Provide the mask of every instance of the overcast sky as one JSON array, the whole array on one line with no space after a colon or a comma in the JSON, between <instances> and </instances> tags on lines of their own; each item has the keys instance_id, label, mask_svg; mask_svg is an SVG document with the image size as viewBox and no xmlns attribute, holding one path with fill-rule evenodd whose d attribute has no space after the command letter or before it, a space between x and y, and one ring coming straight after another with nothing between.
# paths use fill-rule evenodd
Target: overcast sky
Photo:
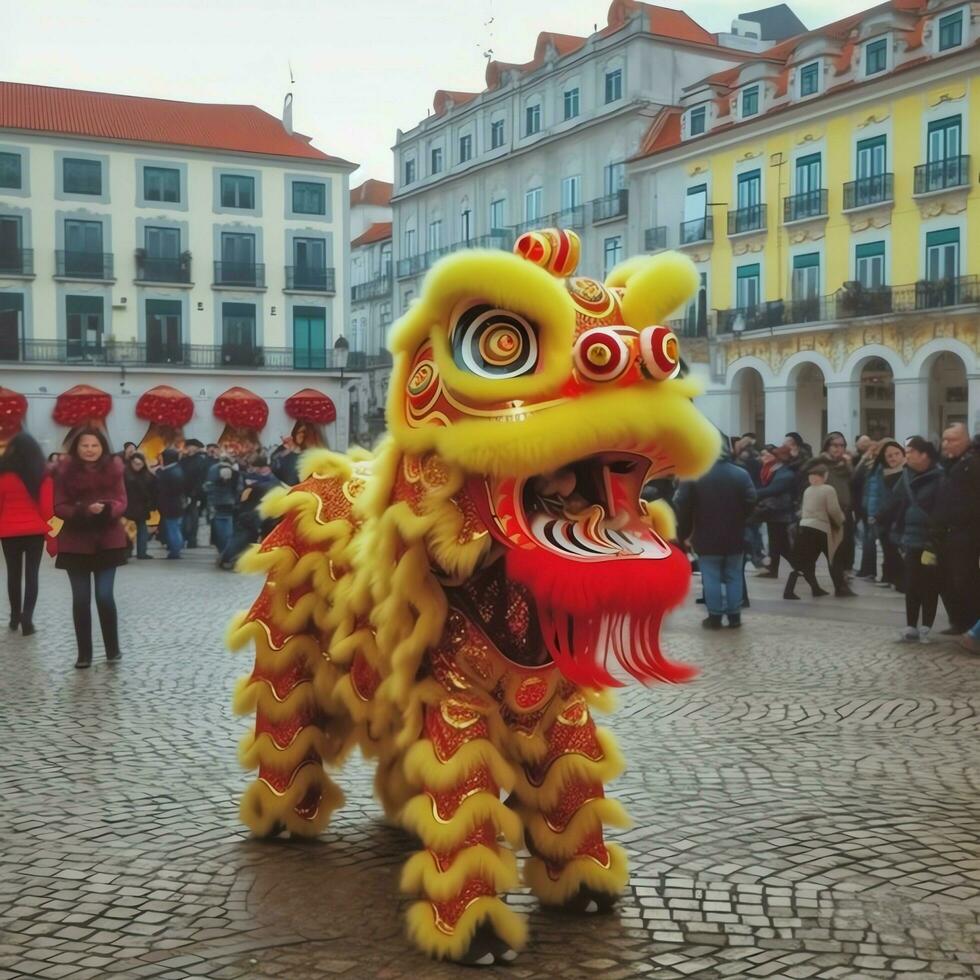
<instances>
[{"instance_id":1,"label":"overcast sky","mask_svg":"<svg viewBox=\"0 0 980 980\"><path fill-rule=\"evenodd\" d=\"M609 0L331 0L267 2L241 0L0 0L0 79L183 100L255 104L279 116L289 81L288 63L294 68L294 128L311 135L319 148L361 164L353 183L369 177L391 180L391 150L397 128L409 129L427 114L435 89L482 90L488 47L499 61L529 61L537 35L542 29L585 36L606 22ZM669 5L682 7L710 31L726 30L739 10L757 9L765 0L668 0ZM870 0L790 0L794 10L810 29L870 5Z\"/></svg>"}]
</instances>

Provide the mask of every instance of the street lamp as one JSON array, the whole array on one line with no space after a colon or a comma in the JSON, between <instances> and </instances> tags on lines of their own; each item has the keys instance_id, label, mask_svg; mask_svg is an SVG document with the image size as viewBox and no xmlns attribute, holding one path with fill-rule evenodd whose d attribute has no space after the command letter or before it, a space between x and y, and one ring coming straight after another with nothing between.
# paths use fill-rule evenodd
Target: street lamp
<instances>
[{"instance_id":1,"label":"street lamp","mask_svg":"<svg viewBox=\"0 0 980 980\"><path fill-rule=\"evenodd\" d=\"M334 345L334 366L339 367L341 374L341 384L343 388L344 371L348 364L349 352L349 343L343 335L340 335Z\"/></svg>"}]
</instances>

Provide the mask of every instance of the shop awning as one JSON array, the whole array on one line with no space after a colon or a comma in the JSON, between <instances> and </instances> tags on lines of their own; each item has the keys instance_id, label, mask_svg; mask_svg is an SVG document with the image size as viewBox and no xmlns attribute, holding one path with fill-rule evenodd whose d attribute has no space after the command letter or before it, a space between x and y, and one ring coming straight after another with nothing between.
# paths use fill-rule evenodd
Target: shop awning
<instances>
[{"instance_id":1,"label":"shop awning","mask_svg":"<svg viewBox=\"0 0 980 980\"><path fill-rule=\"evenodd\" d=\"M61 425L72 427L88 422L102 423L112 408L112 398L109 393L89 385L79 384L62 393L56 400L52 415L54 421Z\"/></svg>"},{"instance_id":2,"label":"shop awning","mask_svg":"<svg viewBox=\"0 0 980 980\"><path fill-rule=\"evenodd\" d=\"M337 416L335 404L328 396L312 388L304 388L286 400L284 408L287 415L295 421L318 424L328 424L334 422Z\"/></svg>"},{"instance_id":3,"label":"shop awning","mask_svg":"<svg viewBox=\"0 0 980 980\"><path fill-rule=\"evenodd\" d=\"M177 389L168 385L159 385L145 392L138 400L135 411L138 418L154 423L174 428L181 428L189 422L195 412L192 398Z\"/></svg>"},{"instance_id":4,"label":"shop awning","mask_svg":"<svg viewBox=\"0 0 980 980\"><path fill-rule=\"evenodd\" d=\"M249 429L257 432L264 428L267 422L269 411L267 403L260 396L242 387L236 386L229 389L216 399L213 410L214 416L229 425L242 429Z\"/></svg>"}]
</instances>

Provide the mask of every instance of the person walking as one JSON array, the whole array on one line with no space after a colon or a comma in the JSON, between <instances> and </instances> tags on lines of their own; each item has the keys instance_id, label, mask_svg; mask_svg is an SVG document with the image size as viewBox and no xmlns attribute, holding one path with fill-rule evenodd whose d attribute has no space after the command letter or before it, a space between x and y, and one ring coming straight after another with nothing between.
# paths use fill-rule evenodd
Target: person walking
<instances>
[{"instance_id":1,"label":"person walking","mask_svg":"<svg viewBox=\"0 0 980 980\"><path fill-rule=\"evenodd\" d=\"M20 628L24 637L36 633L33 621L39 590L39 569L46 537L50 530L48 522L53 514L53 481L48 474L44 455L38 443L28 433L20 432L11 439L0 458L0 540L5 560L10 611L9 626L12 631Z\"/></svg>"},{"instance_id":2,"label":"person walking","mask_svg":"<svg viewBox=\"0 0 980 980\"><path fill-rule=\"evenodd\" d=\"M179 453L175 448L169 447L162 452L162 465L156 472L156 490L157 506L160 516L160 529L163 542L168 550L167 558L172 560L180 559L184 542L183 531L183 523L185 511L184 480L184 473L179 463Z\"/></svg>"},{"instance_id":3,"label":"person walking","mask_svg":"<svg viewBox=\"0 0 980 980\"><path fill-rule=\"evenodd\" d=\"M879 445L863 436L865 449L855 456L851 486L855 539L861 541L861 563L856 578L874 581L877 574L877 534L872 519L880 506L883 488L878 467L879 459Z\"/></svg>"},{"instance_id":4,"label":"person walking","mask_svg":"<svg viewBox=\"0 0 980 980\"><path fill-rule=\"evenodd\" d=\"M806 465L805 473L814 465L823 464L828 469L826 483L837 492L839 504L845 516L842 540L833 557L838 567L831 571L835 586L835 594L839 597L850 597L855 595L847 583L846 573L852 569L855 551L855 532L851 488L853 470L847 454L847 440L840 431L831 431L826 437L822 445L822 453Z\"/></svg>"},{"instance_id":5,"label":"person walking","mask_svg":"<svg viewBox=\"0 0 980 980\"><path fill-rule=\"evenodd\" d=\"M815 572L816 563L821 553L826 556L831 576L836 588L841 571L834 564L834 556L841 543L845 516L840 506L836 490L827 484L828 469L823 463L812 465L808 472L808 487L803 494L800 520L792 561L793 569L787 581L783 596L786 600L796 600L795 586L801 575L810 587L814 598L830 594L820 587Z\"/></svg>"},{"instance_id":6,"label":"person walking","mask_svg":"<svg viewBox=\"0 0 980 980\"><path fill-rule=\"evenodd\" d=\"M222 555L230 542L233 532L236 506L241 492L241 481L237 466L229 457L223 457L211 465L204 487L207 496L208 508L212 514L211 524L212 542L218 553L217 564L222 565Z\"/></svg>"},{"instance_id":7,"label":"person walking","mask_svg":"<svg viewBox=\"0 0 980 980\"><path fill-rule=\"evenodd\" d=\"M877 503L874 510L868 513L866 519L881 544L883 559L880 587L894 588L899 593L904 593L904 567L897 534L894 528L883 528L878 521L878 514L887 507L903 475L906 461L905 449L895 440L884 440L880 445L877 462L870 478L879 482L879 488L876 494Z\"/></svg>"},{"instance_id":8,"label":"person walking","mask_svg":"<svg viewBox=\"0 0 980 980\"><path fill-rule=\"evenodd\" d=\"M761 454L762 464L760 475L761 485L757 492L757 505L751 519L766 524L770 559L768 570L757 577L764 578L778 578L781 557L789 560L790 554L789 528L795 518L795 502L797 478L790 447L785 446L766 446Z\"/></svg>"},{"instance_id":9,"label":"person walking","mask_svg":"<svg viewBox=\"0 0 980 980\"><path fill-rule=\"evenodd\" d=\"M980 616L980 438L970 441L968 430L963 423L955 423L944 430L942 438L943 463L946 475L932 520L932 530L941 578L941 594L951 624L943 635L959 635L965 633Z\"/></svg>"},{"instance_id":10,"label":"person walking","mask_svg":"<svg viewBox=\"0 0 980 980\"><path fill-rule=\"evenodd\" d=\"M236 510L233 534L220 557L219 568L230 570L247 546L258 541L272 530L276 523L277 519L263 519L260 509L261 502L269 491L283 485L272 472L268 458L263 454L256 454L243 479L243 487Z\"/></svg>"},{"instance_id":11,"label":"person walking","mask_svg":"<svg viewBox=\"0 0 980 980\"><path fill-rule=\"evenodd\" d=\"M135 525L135 546L137 560L147 560L153 557L147 553L148 537L147 521L151 513L156 507L156 479L147 466L145 458L142 453L136 452L129 457L124 470L124 479L127 497L127 504L124 516Z\"/></svg>"},{"instance_id":12,"label":"person walking","mask_svg":"<svg viewBox=\"0 0 980 980\"><path fill-rule=\"evenodd\" d=\"M746 471L735 464L727 452L722 454L708 472L698 480L682 484L675 499L680 540L689 541L698 558L708 616L701 624L708 629L720 629L723 624L723 616L727 615L729 628L740 628L743 594L744 539L746 521L756 504L756 490Z\"/></svg>"},{"instance_id":13,"label":"person walking","mask_svg":"<svg viewBox=\"0 0 980 980\"><path fill-rule=\"evenodd\" d=\"M116 569L126 563L127 539L121 520L127 506L122 461L111 453L105 436L99 429L84 428L75 435L55 476L54 512L64 523L58 535L57 567L67 572L72 592L72 608L78 655L75 668L89 668L93 651L91 605L93 587L107 661L113 664L121 659L118 629L118 615L113 593Z\"/></svg>"},{"instance_id":14,"label":"person walking","mask_svg":"<svg viewBox=\"0 0 980 980\"><path fill-rule=\"evenodd\" d=\"M877 522L885 528L899 527L905 563L905 581L906 627L899 639L908 642L928 642L937 611L940 581L934 554L929 551L931 534L930 519L936 508L944 476L943 470L938 464L938 452L931 442L917 436L908 440L906 454L907 464L891 498L878 515ZM920 611L922 619L921 628L919 622Z\"/></svg>"},{"instance_id":15,"label":"person walking","mask_svg":"<svg viewBox=\"0 0 980 980\"><path fill-rule=\"evenodd\" d=\"M196 439L187 439L184 445L184 454L180 460L180 466L183 473L183 490L185 497L185 505L182 524L184 543L187 548L197 548L203 487L212 463L205 450L204 444Z\"/></svg>"}]
</instances>

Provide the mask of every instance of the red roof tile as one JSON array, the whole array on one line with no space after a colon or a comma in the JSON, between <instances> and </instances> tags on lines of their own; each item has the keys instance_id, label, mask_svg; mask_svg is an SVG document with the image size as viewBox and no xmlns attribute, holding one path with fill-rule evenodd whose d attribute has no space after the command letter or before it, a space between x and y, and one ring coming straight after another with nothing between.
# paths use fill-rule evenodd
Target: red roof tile
<instances>
[{"instance_id":1,"label":"red roof tile","mask_svg":"<svg viewBox=\"0 0 980 980\"><path fill-rule=\"evenodd\" d=\"M372 224L359 236L352 240L351 246L354 247L370 244L392 238L392 222L378 222Z\"/></svg>"},{"instance_id":2,"label":"red roof tile","mask_svg":"<svg viewBox=\"0 0 980 980\"><path fill-rule=\"evenodd\" d=\"M60 134L97 139L190 147L344 163L348 162L318 150L305 135L287 133L280 119L254 106L245 105L194 103L0 81L0 129L8 129Z\"/></svg>"},{"instance_id":3,"label":"red roof tile","mask_svg":"<svg viewBox=\"0 0 980 980\"><path fill-rule=\"evenodd\" d=\"M351 207L362 205L385 207L389 205L393 192L393 183L372 179L368 179L350 191L350 203Z\"/></svg>"},{"instance_id":4,"label":"red roof tile","mask_svg":"<svg viewBox=\"0 0 980 980\"><path fill-rule=\"evenodd\" d=\"M481 93L444 90L436 90L433 101L433 110L436 115L442 115L450 106L450 101L454 107L456 106L462 106L476 98Z\"/></svg>"},{"instance_id":5,"label":"red roof tile","mask_svg":"<svg viewBox=\"0 0 980 980\"><path fill-rule=\"evenodd\" d=\"M656 35L682 41L717 45L716 37L703 28L688 15L684 11L635 0L612 0L607 19L607 28L601 33L604 35L616 32L638 11L642 13L646 19L648 32Z\"/></svg>"}]
</instances>

